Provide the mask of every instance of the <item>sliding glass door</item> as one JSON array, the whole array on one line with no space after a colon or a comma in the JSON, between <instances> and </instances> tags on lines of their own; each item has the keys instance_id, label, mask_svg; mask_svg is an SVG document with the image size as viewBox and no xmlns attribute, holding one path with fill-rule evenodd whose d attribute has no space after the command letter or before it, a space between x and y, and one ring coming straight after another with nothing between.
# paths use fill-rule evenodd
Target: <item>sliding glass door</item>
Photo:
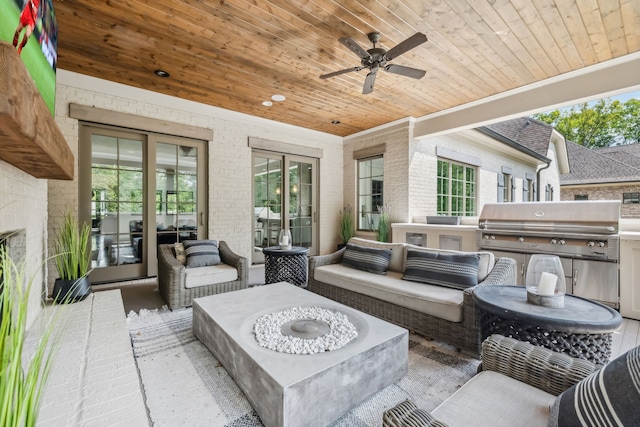
<instances>
[{"instance_id":1,"label":"sliding glass door","mask_svg":"<svg viewBox=\"0 0 640 427\"><path fill-rule=\"evenodd\" d=\"M253 241L254 248L252 262L257 263L263 262L262 248L278 245L279 232L284 227L291 231L293 245L309 248L309 255L317 254L316 241L316 189L317 159L268 153L256 151L253 156L253 198L254 202Z\"/></svg>"},{"instance_id":2,"label":"sliding glass door","mask_svg":"<svg viewBox=\"0 0 640 427\"><path fill-rule=\"evenodd\" d=\"M204 228L206 213L205 186L200 184L206 182L206 146L204 142L149 133L140 133L104 127L84 125L81 132L80 169L80 218L92 223L92 283L98 283L151 276L157 275L157 244L172 243L186 239L202 238L207 235Z\"/></svg>"}]
</instances>

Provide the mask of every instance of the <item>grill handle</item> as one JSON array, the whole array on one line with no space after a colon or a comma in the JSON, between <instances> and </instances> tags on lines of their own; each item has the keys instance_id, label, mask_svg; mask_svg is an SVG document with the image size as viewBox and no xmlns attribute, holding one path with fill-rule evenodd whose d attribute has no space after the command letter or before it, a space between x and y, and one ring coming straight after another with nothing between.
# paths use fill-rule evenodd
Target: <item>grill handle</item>
<instances>
[{"instance_id":1,"label":"grill handle","mask_svg":"<svg viewBox=\"0 0 640 427\"><path fill-rule=\"evenodd\" d=\"M573 289L577 288L578 278L578 269L574 270L573 278L573 282L572 287Z\"/></svg>"}]
</instances>

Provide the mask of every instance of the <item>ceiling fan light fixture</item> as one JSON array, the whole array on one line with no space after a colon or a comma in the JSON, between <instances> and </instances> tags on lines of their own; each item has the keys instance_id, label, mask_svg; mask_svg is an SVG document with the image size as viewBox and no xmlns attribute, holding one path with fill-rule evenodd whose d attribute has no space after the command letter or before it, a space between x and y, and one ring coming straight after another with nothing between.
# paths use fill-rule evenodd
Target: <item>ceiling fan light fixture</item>
<instances>
[{"instance_id":1,"label":"ceiling fan light fixture","mask_svg":"<svg viewBox=\"0 0 640 427\"><path fill-rule=\"evenodd\" d=\"M156 69L154 72L154 74L158 76L163 78L167 78L171 76L170 75L167 71L160 69Z\"/></svg>"},{"instance_id":2,"label":"ceiling fan light fixture","mask_svg":"<svg viewBox=\"0 0 640 427\"><path fill-rule=\"evenodd\" d=\"M279 94L275 94L271 96L271 100L279 102L285 101L286 99L287 98L283 95Z\"/></svg>"}]
</instances>

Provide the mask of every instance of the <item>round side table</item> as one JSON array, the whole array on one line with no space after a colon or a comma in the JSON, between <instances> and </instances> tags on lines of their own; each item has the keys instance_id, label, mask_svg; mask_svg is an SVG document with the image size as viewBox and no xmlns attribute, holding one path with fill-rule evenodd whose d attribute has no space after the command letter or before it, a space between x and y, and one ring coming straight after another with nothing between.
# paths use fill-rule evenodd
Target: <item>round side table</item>
<instances>
[{"instance_id":1,"label":"round side table","mask_svg":"<svg viewBox=\"0 0 640 427\"><path fill-rule=\"evenodd\" d=\"M265 256L265 284L281 282L288 282L294 285L305 288L307 286L308 270L308 264L307 255L310 249L303 247L299 247L295 246L290 249L282 249L278 246L273 246L262 249Z\"/></svg>"},{"instance_id":2,"label":"round side table","mask_svg":"<svg viewBox=\"0 0 640 427\"><path fill-rule=\"evenodd\" d=\"M565 295L564 308L553 308L532 304L527 301L526 288L519 286L479 286L474 289L474 302L481 312L480 321L482 340L495 333L544 347L576 358L580 358L603 365L607 363L611 355L612 332L622 324L622 318L618 312L607 306L581 297Z\"/></svg>"}]
</instances>

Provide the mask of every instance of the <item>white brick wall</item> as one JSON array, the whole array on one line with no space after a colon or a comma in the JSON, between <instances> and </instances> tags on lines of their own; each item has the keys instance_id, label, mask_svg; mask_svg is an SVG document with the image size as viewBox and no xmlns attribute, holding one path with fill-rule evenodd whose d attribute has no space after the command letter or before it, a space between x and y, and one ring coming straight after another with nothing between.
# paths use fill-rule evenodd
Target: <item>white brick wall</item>
<instances>
[{"instance_id":1,"label":"white brick wall","mask_svg":"<svg viewBox=\"0 0 640 427\"><path fill-rule=\"evenodd\" d=\"M47 225L47 180L38 179L26 173L3 161L0 161L0 235L23 230L26 256L25 263L25 277L34 279L30 296L27 328L31 325L41 310L45 286L46 268L45 261L46 257Z\"/></svg>"},{"instance_id":2,"label":"white brick wall","mask_svg":"<svg viewBox=\"0 0 640 427\"><path fill-rule=\"evenodd\" d=\"M227 241L235 251L250 259L253 246L251 231L253 220L253 208L251 194L252 175L251 150L248 145L248 137L258 137L301 146L321 149L324 155L320 161L319 216L320 252L328 252L335 247L337 232L337 212L342 200L342 138L322 133L233 112L65 71L59 69L56 99L56 120L73 151L77 156L78 140L78 122L68 116L69 104L73 103L179 123L213 129L213 140L209 142L209 211L208 228L210 237ZM73 181L49 181L49 193L50 231L58 224L68 205L77 213L78 193L77 175ZM286 101L281 107L286 109Z\"/></svg>"}]
</instances>

